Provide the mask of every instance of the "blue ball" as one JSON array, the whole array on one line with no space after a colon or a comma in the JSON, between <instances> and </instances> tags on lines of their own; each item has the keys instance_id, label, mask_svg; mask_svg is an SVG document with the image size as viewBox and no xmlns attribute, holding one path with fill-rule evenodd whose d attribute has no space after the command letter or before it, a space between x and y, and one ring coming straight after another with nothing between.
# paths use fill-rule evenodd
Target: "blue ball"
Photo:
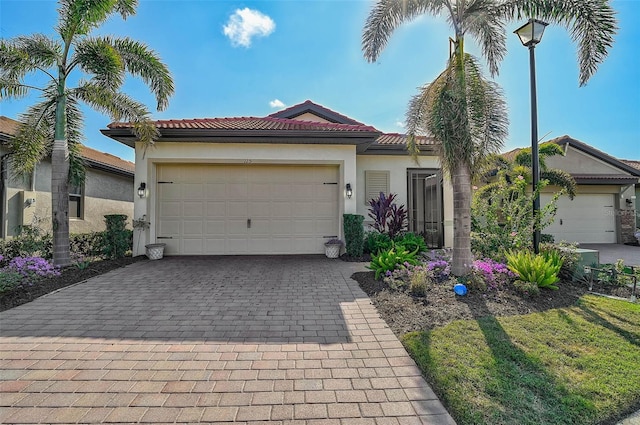
<instances>
[{"instance_id":1,"label":"blue ball","mask_svg":"<svg viewBox=\"0 0 640 425\"><path fill-rule=\"evenodd\" d=\"M468 291L466 286L463 284L459 284L461 283L454 285L454 288L453 288L456 295L462 296L466 295Z\"/></svg>"}]
</instances>

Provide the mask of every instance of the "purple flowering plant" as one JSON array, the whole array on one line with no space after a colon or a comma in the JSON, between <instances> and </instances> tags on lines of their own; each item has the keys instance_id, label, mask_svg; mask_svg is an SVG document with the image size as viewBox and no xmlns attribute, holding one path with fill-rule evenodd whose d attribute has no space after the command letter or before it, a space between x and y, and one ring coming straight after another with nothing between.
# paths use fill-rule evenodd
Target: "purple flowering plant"
<instances>
[{"instance_id":1,"label":"purple flowering plant","mask_svg":"<svg viewBox=\"0 0 640 425\"><path fill-rule=\"evenodd\" d=\"M42 257L16 257L11 259L5 268L5 271L19 273L22 277L30 282L39 277L46 277L59 276L60 272L58 268Z\"/></svg>"},{"instance_id":2,"label":"purple flowering plant","mask_svg":"<svg viewBox=\"0 0 640 425\"><path fill-rule=\"evenodd\" d=\"M482 275L488 289L492 289L494 290L506 283L515 277L515 274L508 269L506 264L498 262L488 258L474 261L473 266L475 271Z\"/></svg>"},{"instance_id":3,"label":"purple flowering plant","mask_svg":"<svg viewBox=\"0 0 640 425\"><path fill-rule=\"evenodd\" d=\"M450 269L451 269L449 261L442 259L437 259L439 260L429 261L426 265L427 270L431 271L438 282L442 282L448 279L451 273Z\"/></svg>"}]
</instances>

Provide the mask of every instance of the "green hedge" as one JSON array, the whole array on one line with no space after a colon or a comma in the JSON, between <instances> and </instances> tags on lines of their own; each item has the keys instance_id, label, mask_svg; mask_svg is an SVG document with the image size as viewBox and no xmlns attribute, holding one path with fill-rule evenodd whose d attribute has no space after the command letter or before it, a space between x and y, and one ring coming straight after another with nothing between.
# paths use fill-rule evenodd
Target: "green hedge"
<instances>
[{"instance_id":1,"label":"green hedge","mask_svg":"<svg viewBox=\"0 0 640 425\"><path fill-rule=\"evenodd\" d=\"M363 226L364 216L352 214L343 214L344 221L344 225L343 223L347 256L355 257L360 257L363 255L364 237L364 228Z\"/></svg>"}]
</instances>

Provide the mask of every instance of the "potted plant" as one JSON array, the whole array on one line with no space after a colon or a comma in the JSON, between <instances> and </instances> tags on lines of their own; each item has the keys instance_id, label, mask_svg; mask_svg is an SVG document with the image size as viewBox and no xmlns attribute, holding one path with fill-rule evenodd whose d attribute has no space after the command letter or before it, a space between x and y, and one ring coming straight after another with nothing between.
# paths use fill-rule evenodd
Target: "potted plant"
<instances>
[{"instance_id":1,"label":"potted plant","mask_svg":"<svg viewBox=\"0 0 640 425\"><path fill-rule=\"evenodd\" d=\"M337 239L331 239L325 243L325 255L329 258L338 258L342 247L344 244L343 240Z\"/></svg>"}]
</instances>

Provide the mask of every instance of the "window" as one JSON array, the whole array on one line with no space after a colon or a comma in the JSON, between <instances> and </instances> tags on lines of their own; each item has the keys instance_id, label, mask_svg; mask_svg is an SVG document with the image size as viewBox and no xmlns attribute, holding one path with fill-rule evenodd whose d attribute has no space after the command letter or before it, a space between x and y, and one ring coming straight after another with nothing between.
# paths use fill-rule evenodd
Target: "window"
<instances>
[{"instance_id":1,"label":"window","mask_svg":"<svg viewBox=\"0 0 640 425\"><path fill-rule=\"evenodd\" d=\"M379 196L380 192L389 193L389 187L390 175L389 171L375 171L365 170L365 205L369 205L369 201L375 198L376 200Z\"/></svg>"},{"instance_id":2,"label":"window","mask_svg":"<svg viewBox=\"0 0 640 425\"><path fill-rule=\"evenodd\" d=\"M83 219L83 202L82 187L78 186L73 186L69 188L69 218Z\"/></svg>"}]
</instances>

